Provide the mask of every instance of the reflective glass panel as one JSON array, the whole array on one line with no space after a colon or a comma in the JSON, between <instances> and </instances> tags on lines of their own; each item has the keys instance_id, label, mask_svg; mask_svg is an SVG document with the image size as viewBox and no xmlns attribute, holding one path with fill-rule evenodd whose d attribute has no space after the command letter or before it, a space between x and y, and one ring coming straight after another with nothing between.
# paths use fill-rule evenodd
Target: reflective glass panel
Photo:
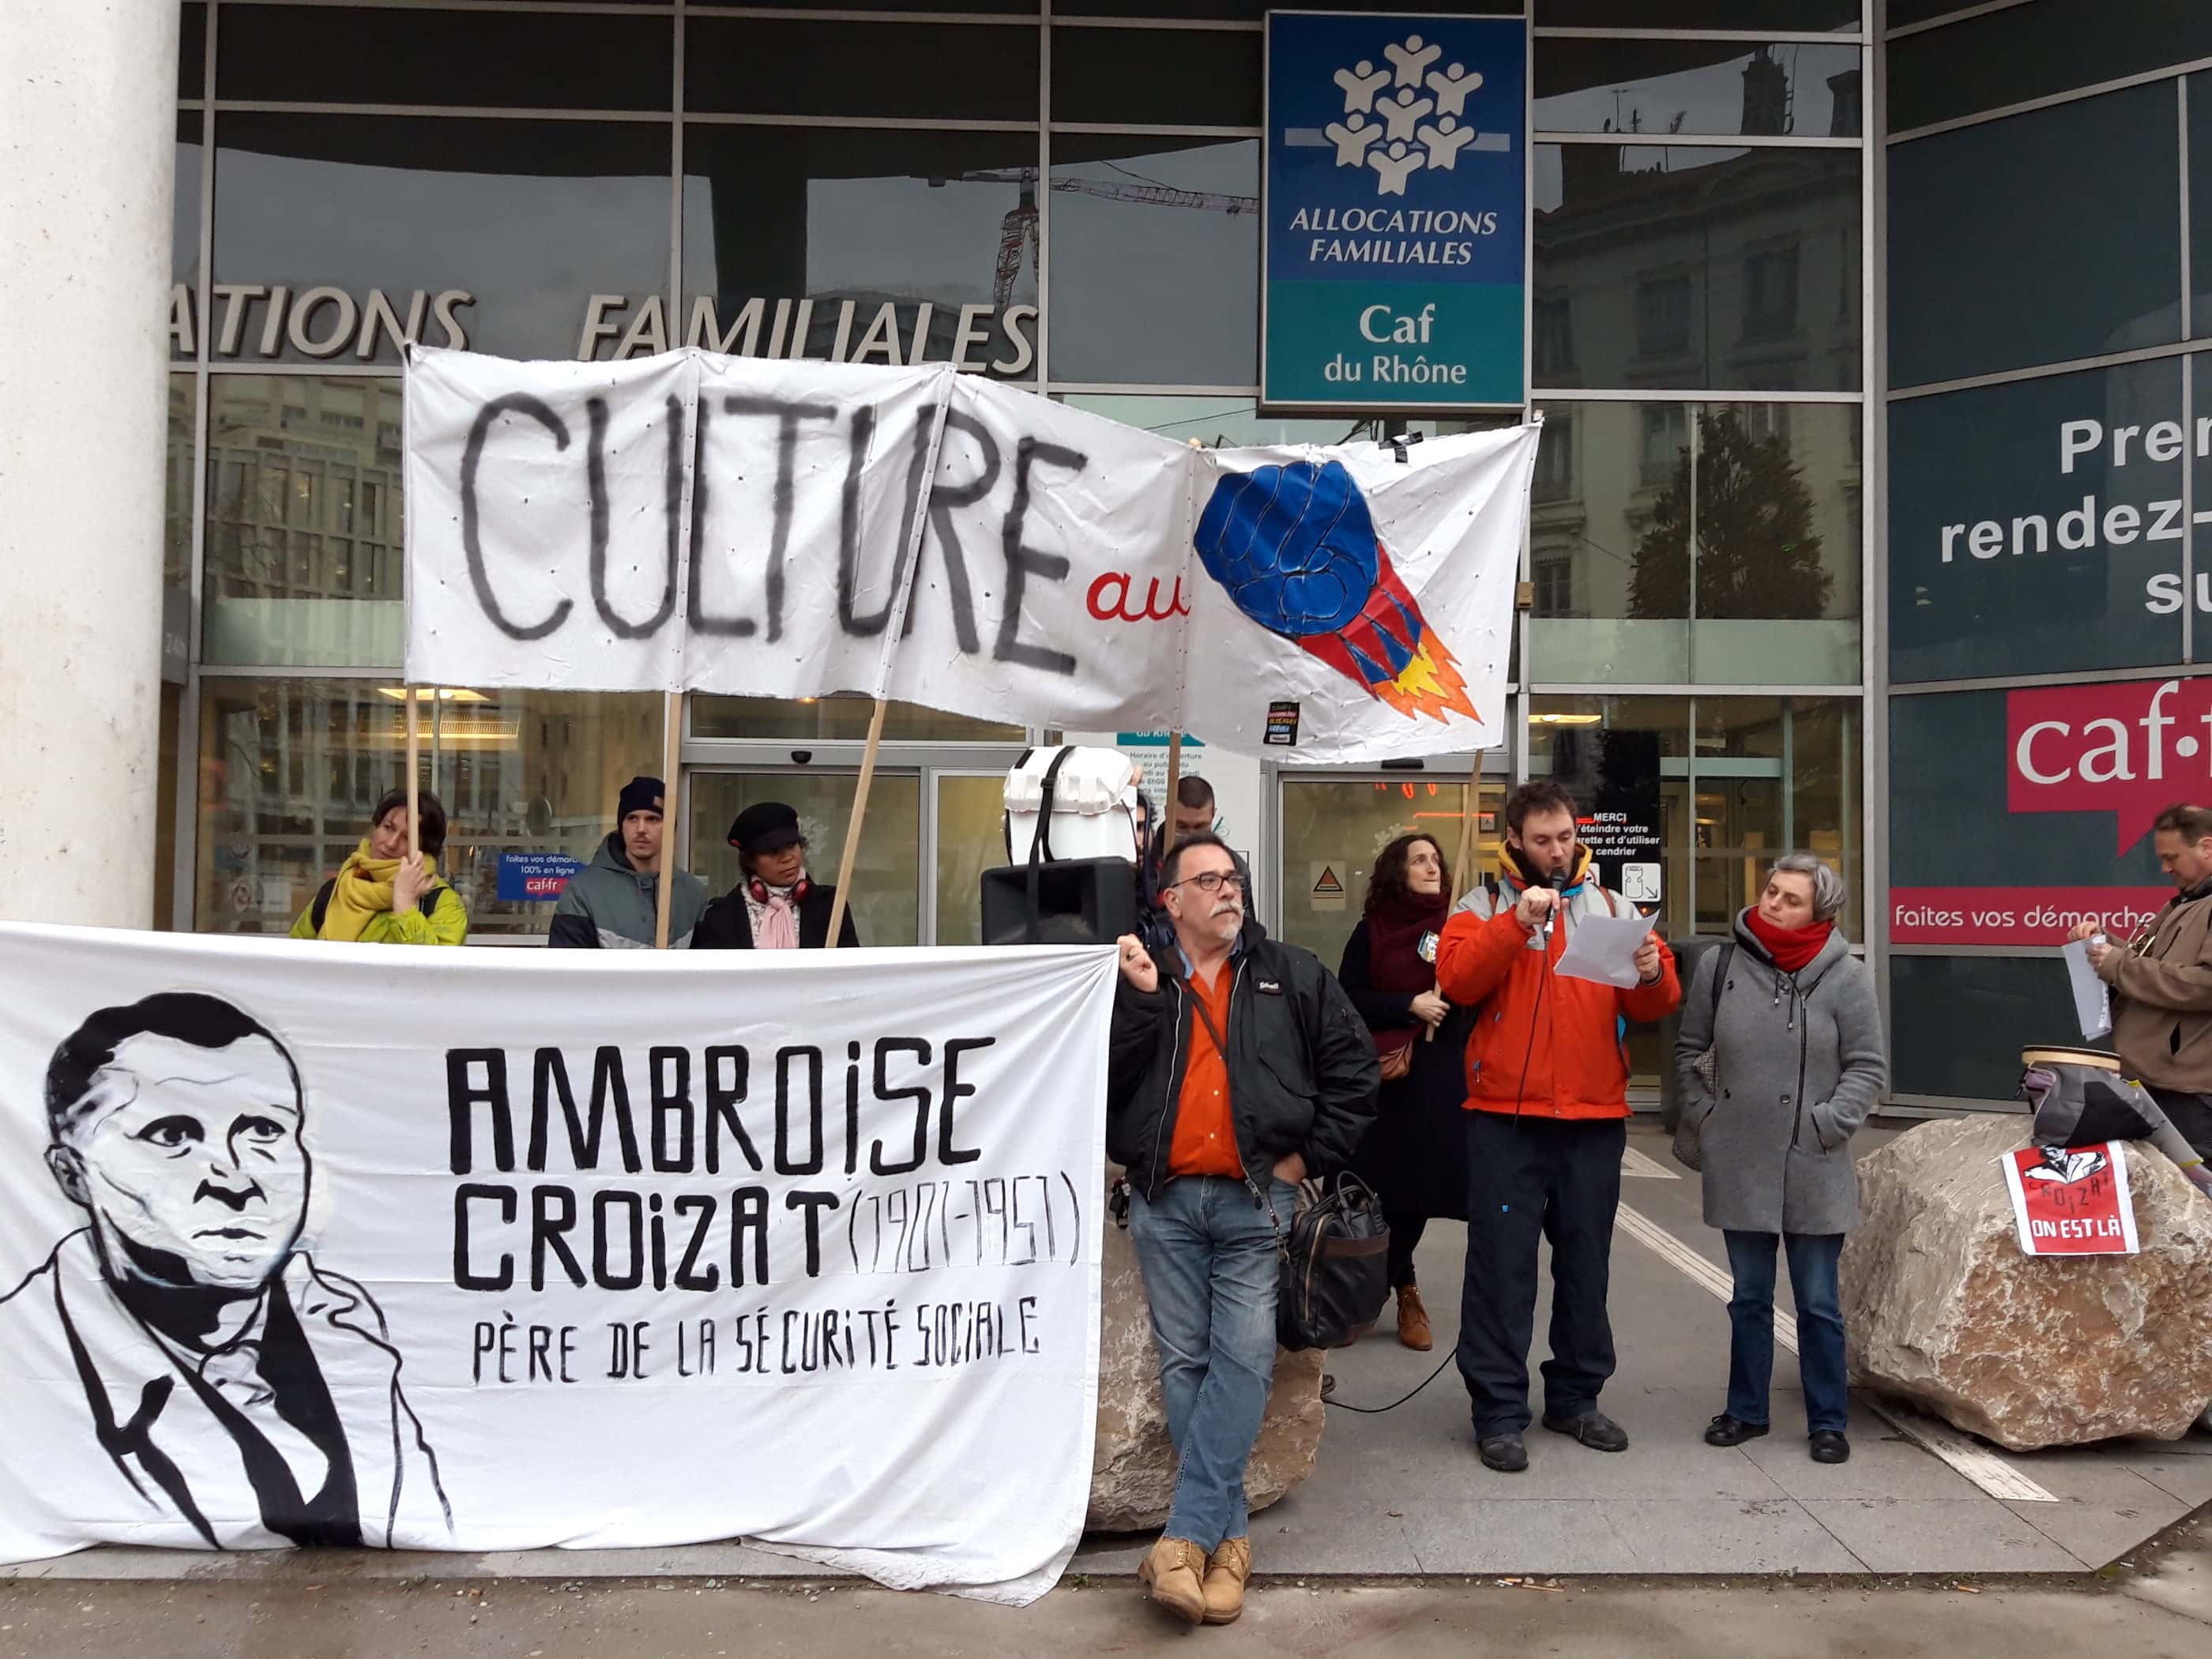
<instances>
[{"instance_id":1,"label":"reflective glass panel","mask_svg":"<svg viewBox=\"0 0 2212 1659\"><path fill-rule=\"evenodd\" d=\"M1463 872L1456 868L1468 791L1463 770L1455 780L1412 773L1355 778L1286 776L1282 781L1282 937L1316 952L1333 971L1340 961L1344 945L1363 914L1374 862L1387 844L1400 834L1419 831L1433 836L1462 887L1494 866L1506 780L1486 777L1477 789L1474 869Z\"/></svg>"},{"instance_id":2,"label":"reflective glass panel","mask_svg":"<svg viewBox=\"0 0 2212 1659\"><path fill-rule=\"evenodd\" d=\"M1055 134L1052 180L1053 295L1051 372L1056 380L1121 384L1250 385L1257 377L1260 144L1255 141L1222 142L1160 137Z\"/></svg>"},{"instance_id":3,"label":"reflective glass panel","mask_svg":"<svg viewBox=\"0 0 2212 1659\"><path fill-rule=\"evenodd\" d=\"M668 15L531 11L246 5L223 10L217 58L218 94L228 100L549 109L668 110L673 97L673 21Z\"/></svg>"},{"instance_id":4,"label":"reflective glass panel","mask_svg":"<svg viewBox=\"0 0 2212 1659\"><path fill-rule=\"evenodd\" d=\"M1530 629L1531 677L1540 682L1856 683L1860 678L1861 537L1860 410L1856 404L1636 403L1548 404L1531 501L1531 556L1537 596Z\"/></svg>"},{"instance_id":5,"label":"reflective glass panel","mask_svg":"<svg viewBox=\"0 0 2212 1659\"><path fill-rule=\"evenodd\" d=\"M685 131L684 314L681 342L746 355L799 355L793 337L805 333L804 356L827 358L867 350L869 362L948 361L1010 379L1034 377L1038 239L1036 135L690 124ZM811 301L802 331L797 308L784 301Z\"/></svg>"},{"instance_id":6,"label":"reflective glass panel","mask_svg":"<svg viewBox=\"0 0 2212 1659\"><path fill-rule=\"evenodd\" d=\"M1536 147L1534 283L1545 295L1570 302L1575 347L1575 384L1607 387L1856 390L1860 384L1860 156L1855 150L1569 144Z\"/></svg>"},{"instance_id":7,"label":"reflective glass panel","mask_svg":"<svg viewBox=\"0 0 2212 1659\"><path fill-rule=\"evenodd\" d=\"M1892 954L1889 959L1891 1087L1896 1092L2016 1103L2022 1047L2063 1039L2079 1030L2065 975L2051 958L1949 957Z\"/></svg>"},{"instance_id":8,"label":"reflective glass panel","mask_svg":"<svg viewBox=\"0 0 2212 1659\"><path fill-rule=\"evenodd\" d=\"M670 266L672 131L668 124L241 113L222 115L217 159L211 349L216 360L398 362L402 337L524 358L574 356L590 295L665 295Z\"/></svg>"},{"instance_id":9,"label":"reflective glass panel","mask_svg":"<svg viewBox=\"0 0 2212 1659\"><path fill-rule=\"evenodd\" d=\"M381 378L224 374L210 376L202 650L205 662L225 665L377 665L398 663L402 655L404 553L400 382Z\"/></svg>"},{"instance_id":10,"label":"reflective glass panel","mask_svg":"<svg viewBox=\"0 0 2212 1659\"><path fill-rule=\"evenodd\" d=\"M2172 84L2152 84L1889 146L1890 380L1899 388L2166 343L2179 338L2180 267L2177 101Z\"/></svg>"},{"instance_id":11,"label":"reflective glass panel","mask_svg":"<svg viewBox=\"0 0 2212 1659\"><path fill-rule=\"evenodd\" d=\"M2034 0L2034 3L1993 11L1895 40L1887 47L1888 123L1893 132L1911 129L2212 56L2212 9L2189 0L2159 0L2117 11L2108 0ZM2171 87L2165 88L2169 108L2173 102Z\"/></svg>"},{"instance_id":12,"label":"reflective glass panel","mask_svg":"<svg viewBox=\"0 0 2212 1659\"><path fill-rule=\"evenodd\" d=\"M196 926L200 932L284 934L364 835L377 799L404 784L406 694L399 685L372 680L252 680L209 676L201 682ZM546 692L442 691L421 701L422 785L440 796L450 822L443 873L467 903L471 939L546 933L553 901L498 898L501 854L556 852L588 860L611 828L617 792L631 776L659 769L662 699L654 696Z\"/></svg>"},{"instance_id":13,"label":"reflective glass panel","mask_svg":"<svg viewBox=\"0 0 2212 1659\"><path fill-rule=\"evenodd\" d=\"M2166 664L2181 659L2183 510L2181 362L2162 360L1896 401L1888 406L1890 526L1887 550L1891 674L1902 682Z\"/></svg>"},{"instance_id":14,"label":"reflective glass panel","mask_svg":"<svg viewBox=\"0 0 2212 1659\"><path fill-rule=\"evenodd\" d=\"M1547 131L1662 135L1673 133L1856 137L1863 126L1861 52L1856 46L1788 43L1748 46L1741 41L1545 38L1537 42L1534 127Z\"/></svg>"},{"instance_id":15,"label":"reflective glass panel","mask_svg":"<svg viewBox=\"0 0 2212 1659\"><path fill-rule=\"evenodd\" d=\"M936 779L936 944L949 945L981 945L981 874L1006 862L1003 838L1004 778L999 772L981 775L941 773Z\"/></svg>"},{"instance_id":16,"label":"reflective glass panel","mask_svg":"<svg viewBox=\"0 0 2212 1659\"><path fill-rule=\"evenodd\" d=\"M701 13L688 16L685 30L685 108L690 112L1034 121L1039 112L1041 32L1034 27L955 26L924 23L723 17Z\"/></svg>"},{"instance_id":17,"label":"reflective glass panel","mask_svg":"<svg viewBox=\"0 0 2212 1659\"><path fill-rule=\"evenodd\" d=\"M1256 126L1261 124L1263 82L1261 35L1249 32L1121 29L1058 29L1052 33L1052 118L1056 122Z\"/></svg>"},{"instance_id":18,"label":"reflective glass panel","mask_svg":"<svg viewBox=\"0 0 2212 1659\"><path fill-rule=\"evenodd\" d=\"M1535 0L1538 26L1630 27L1656 32L1670 29L1771 29L1802 32L1855 31L1860 27L1861 0Z\"/></svg>"}]
</instances>

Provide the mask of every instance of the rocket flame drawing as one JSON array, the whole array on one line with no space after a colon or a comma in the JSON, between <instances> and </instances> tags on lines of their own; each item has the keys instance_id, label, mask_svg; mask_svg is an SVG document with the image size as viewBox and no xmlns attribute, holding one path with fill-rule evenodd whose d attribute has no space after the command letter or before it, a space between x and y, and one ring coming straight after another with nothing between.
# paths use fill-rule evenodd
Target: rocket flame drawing
<instances>
[{"instance_id":1,"label":"rocket flame drawing","mask_svg":"<svg viewBox=\"0 0 2212 1659\"><path fill-rule=\"evenodd\" d=\"M1224 477L1216 485L1199 520L1194 544L1204 567L1244 616L1304 649L1403 714L1443 720L1449 713L1480 720L1454 656L1429 626L1376 536L1368 504L1346 468L1334 460L1266 466Z\"/></svg>"}]
</instances>

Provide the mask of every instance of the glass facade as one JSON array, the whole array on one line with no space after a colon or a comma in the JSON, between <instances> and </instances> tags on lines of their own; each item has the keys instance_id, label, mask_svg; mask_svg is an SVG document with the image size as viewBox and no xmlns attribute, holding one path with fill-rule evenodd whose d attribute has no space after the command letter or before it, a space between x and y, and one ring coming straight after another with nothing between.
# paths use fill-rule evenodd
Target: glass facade
<instances>
[{"instance_id":1,"label":"glass facade","mask_svg":"<svg viewBox=\"0 0 2212 1659\"><path fill-rule=\"evenodd\" d=\"M969 0L826 8L656 3L569 7L188 3L179 106L167 578L176 599L175 926L280 932L353 842L402 763L404 500L399 365L408 340L516 356L616 360L677 347L848 358L864 338L899 362L948 362L1150 430L1211 444L1322 442L1462 430L1500 419L1313 414L1258 405L1262 0ZM1496 750L1402 768L1328 769L1215 761L1228 833L1255 856L1262 916L1334 963L1388 835L1431 819L1455 857L1474 767L1474 861L1494 860L1504 791L1546 773L1607 790L1636 769L1665 842L1652 902L1669 934L1723 931L1771 854L1796 844L1834 860L1856 893L1867 878L1875 563L1868 544L1868 387L1881 385L1865 301L1880 266L1866 235L1881 137L1869 88L1881 46L1856 0L1402 0L1337 9L1526 16L1532 32L1529 410L1544 416L1506 738ZM744 803L774 796L800 808L820 878L848 881L867 943L972 942L978 872L1003 858L997 779L1038 731L896 706L854 872L841 870L868 703L698 698L680 738L686 860L719 890L735 879L726 824ZM590 853L624 778L660 766L662 707L654 698L424 692L425 781L454 820L448 862L486 943L542 936L550 905L497 897L503 851ZM1975 343L1937 317L1917 325L1954 354ZM2155 308L2124 295L2106 332ZM2113 390L2106 420L2159 390Z\"/></svg>"},{"instance_id":2,"label":"glass facade","mask_svg":"<svg viewBox=\"0 0 2212 1659\"><path fill-rule=\"evenodd\" d=\"M2199 541L2212 452L2211 384L2199 368L2212 241L2212 112L2204 76L2184 70L2212 50L2212 13L2201 7L2038 0L1998 10L1893 3L1894 35L1882 47L1887 92L1885 635L1876 671L1884 697L1881 916L1899 1097L1938 1105L2011 1097L2024 1044L2080 1041L2057 949L2078 916L2132 919L2171 896L2150 846L2149 819L2171 801L2207 799L2212 746L2197 727L2212 692L2200 619L2212 606Z\"/></svg>"}]
</instances>

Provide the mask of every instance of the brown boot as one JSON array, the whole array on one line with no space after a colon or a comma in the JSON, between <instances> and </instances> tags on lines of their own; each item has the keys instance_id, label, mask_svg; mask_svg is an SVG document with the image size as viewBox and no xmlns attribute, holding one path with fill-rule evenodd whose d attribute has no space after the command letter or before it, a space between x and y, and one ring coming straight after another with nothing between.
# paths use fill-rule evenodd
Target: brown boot
<instances>
[{"instance_id":1,"label":"brown boot","mask_svg":"<svg viewBox=\"0 0 2212 1659\"><path fill-rule=\"evenodd\" d=\"M1252 1571L1249 1538L1225 1539L1207 1560L1203 1582L1204 1622L1209 1625L1224 1625L1236 1621L1243 1610L1245 1586Z\"/></svg>"},{"instance_id":2,"label":"brown boot","mask_svg":"<svg viewBox=\"0 0 2212 1659\"><path fill-rule=\"evenodd\" d=\"M1430 1351L1434 1344L1430 1320L1417 1285L1408 1283L1397 1291L1397 1333L1401 1344L1410 1349L1423 1352Z\"/></svg>"},{"instance_id":3,"label":"brown boot","mask_svg":"<svg viewBox=\"0 0 2212 1659\"><path fill-rule=\"evenodd\" d=\"M1208 1565L1204 1552L1192 1540L1163 1536L1139 1567L1139 1579L1157 1602L1194 1625L1202 1621L1207 1614L1207 1601L1200 1582Z\"/></svg>"}]
</instances>

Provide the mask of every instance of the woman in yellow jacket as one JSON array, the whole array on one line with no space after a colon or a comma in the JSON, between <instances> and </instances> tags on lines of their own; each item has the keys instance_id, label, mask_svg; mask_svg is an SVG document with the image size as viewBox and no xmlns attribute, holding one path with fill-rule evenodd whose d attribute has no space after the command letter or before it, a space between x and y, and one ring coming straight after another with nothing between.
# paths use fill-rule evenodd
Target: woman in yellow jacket
<instances>
[{"instance_id":1,"label":"woman in yellow jacket","mask_svg":"<svg viewBox=\"0 0 2212 1659\"><path fill-rule=\"evenodd\" d=\"M424 791L418 797L420 854L408 855L408 799L404 791L392 791L379 801L368 836L294 924L289 935L295 939L349 942L459 945L465 939L469 918L459 894L437 875L437 860L443 854L447 825L445 811L435 796Z\"/></svg>"}]
</instances>

